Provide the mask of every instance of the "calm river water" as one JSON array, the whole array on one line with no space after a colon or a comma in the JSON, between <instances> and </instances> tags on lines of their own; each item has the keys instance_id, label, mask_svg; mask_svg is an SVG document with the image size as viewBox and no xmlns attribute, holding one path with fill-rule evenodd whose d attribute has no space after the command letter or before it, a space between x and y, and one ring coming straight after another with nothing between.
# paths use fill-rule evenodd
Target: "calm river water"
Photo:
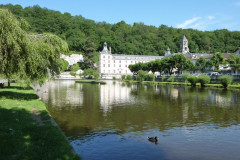
<instances>
[{"instance_id":1,"label":"calm river water","mask_svg":"<svg viewBox=\"0 0 240 160\"><path fill-rule=\"evenodd\" d=\"M240 91L217 89L204 89L187 87L171 86L128 84L119 82L107 81L107 85L89 84L82 84L64 80L46 83L38 94L47 105L48 110L57 123L63 131L78 154L85 160L153 160L157 159L176 160L213 160L240 159ZM147 136L156 136L160 139L157 144L148 141Z\"/></svg>"}]
</instances>

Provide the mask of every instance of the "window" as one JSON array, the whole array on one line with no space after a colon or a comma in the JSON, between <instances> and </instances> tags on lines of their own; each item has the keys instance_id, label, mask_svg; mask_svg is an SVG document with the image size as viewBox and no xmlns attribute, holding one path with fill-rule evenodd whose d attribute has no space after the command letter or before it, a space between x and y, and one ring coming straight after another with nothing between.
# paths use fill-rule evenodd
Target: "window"
<instances>
[{"instance_id":1,"label":"window","mask_svg":"<svg viewBox=\"0 0 240 160\"><path fill-rule=\"evenodd\" d=\"M105 58L105 56L102 57Z\"/></svg>"},{"instance_id":2,"label":"window","mask_svg":"<svg viewBox=\"0 0 240 160\"><path fill-rule=\"evenodd\" d=\"M103 64L103 67L105 67L105 64Z\"/></svg>"},{"instance_id":3,"label":"window","mask_svg":"<svg viewBox=\"0 0 240 160\"><path fill-rule=\"evenodd\" d=\"M108 60L108 63L110 63L110 60Z\"/></svg>"},{"instance_id":4,"label":"window","mask_svg":"<svg viewBox=\"0 0 240 160\"><path fill-rule=\"evenodd\" d=\"M108 67L110 67L110 64L108 64Z\"/></svg>"},{"instance_id":5,"label":"window","mask_svg":"<svg viewBox=\"0 0 240 160\"><path fill-rule=\"evenodd\" d=\"M118 62L121 63L121 60Z\"/></svg>"},{"instance_id":6,"label":"window","mask_svg":"<svg viewBox=\"0 0 240 160\"><path fill-rule=\"evenodd\" d=\"M118 66L121 67L121 64Z\"/></svg>"},{"instance_id":7,"label":"window","mask_svg":"<svg viewBox=\"0 0 240 160\"><path fill-rule=\"evenodd\" d=\"M128 67L126 64L125 67Z\"/></svg>"}]
</instances>

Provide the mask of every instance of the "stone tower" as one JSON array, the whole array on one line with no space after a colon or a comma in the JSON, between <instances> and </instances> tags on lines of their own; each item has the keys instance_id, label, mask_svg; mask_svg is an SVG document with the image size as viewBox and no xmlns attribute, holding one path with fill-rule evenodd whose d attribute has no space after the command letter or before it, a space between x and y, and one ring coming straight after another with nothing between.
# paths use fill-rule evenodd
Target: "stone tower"
<instances>
[{"instance_id":1,"label":"stone tower","mask_svg":"<svg viewBox=\"0 0 240 160\"><path fill-rule=\"evenodd\" d=\"M184 36L186 35L184 35L181 41L180 48L180 52L184 54L189 53L188 42L187 38Z\"/></svg>"}]
</instances>

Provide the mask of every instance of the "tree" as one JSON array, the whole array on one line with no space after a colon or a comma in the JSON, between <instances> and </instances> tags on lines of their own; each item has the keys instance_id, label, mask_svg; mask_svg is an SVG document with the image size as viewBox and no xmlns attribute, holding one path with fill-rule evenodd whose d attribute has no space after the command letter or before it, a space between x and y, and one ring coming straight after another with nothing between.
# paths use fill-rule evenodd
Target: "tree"
<instances>
[{"instance_id":1,"label":"tree","mask_svg":"<svg viewBox=\"0 0 240 160\"><path fill-rule=\"evenodd\" d=\"M29 35L31 41L30 45L31 45L28 56L26 60L25 67L25 72L21 73L21 77L26 80L28 79L31 81L35 81L40 83L40 84L44 82L49 76L53 77L56 75L60 74L61 70L61 67L62 63L60 58L60 54L66 53L68 51L68 47L67 43L57 36L52 34L39 34L37 35Z\"/></svg>"},{"instance_id":2,"label":"tree","mask_svg":"<svg viewBox=\"0 0 240 160\"><path fill-rule=\"evenodd\" d=\"M197 69L201 71L203 73L205 69L207 64L207 60L203 57L199 57L201 58L197 59L196 64L195 64Z\"/></svg>"},{"instance_id":3,"label":"tree","mask_svg":"<svg viewBox=\"0 0 240 160\"><path fill-rule=\"evenodd\" d=\"M213 54L212 58L210 60L210 64L215 67L216 70L219 70L219 66L220 64L224 64L225 62L223 55L220 53L217 53Z\"/></svg>"},{"instance_id":4,"label":"tree","mask_svg":"<svg viewBox=\"0 0 240 160\"><path fill-rule=\"evenodd\" d=\"M174 54L174 55L170 57L170 59L172 67L177 69L178 74L180 74L180 72L184 67L187 61L186 57L182 54Z\"/></svg>"},{"instance_id":5,"label":"tree","mask_svg":"<svg viewBox=\"0 0 240 160\"><path fill-rule=\"evenodd\" d=\"M71 66L70 73L72 76L76 76L76 71L80 70L79 64L75 64Z\"/></svg>"},{"instance_id":6,"label":"tree","mask_svg":"<svg viewBox=\"0 0 240 160\"><path fill-rule=\"evenodd\" d=\"M10 86L10 78L16 78L22 79L28 82L32 81L36 81L42 84L46 78L48 78L49 74L53 76L60 73L61 67L61 62L60 55L68 50L67 43L60 38L54 35L50 34L43 34L33 35L27 34L26 30L28 25L25 21L21 19L19 20L8 11L4 9L0 9L0 38L0 71L8 80L8 86Z\"/></svg>"},{"instance_id":7,"label":"tree","mask_svg":"<svg viewBox=\"0 0 240 160\"><path fill-rule=\"evenodd\" d=\"M240 55L232 54L231 54L228 60L228 62L233 69L234 71L234 73L236 73L238 69L239 71L240 67Z\"/></svg>"},{"instance_id":8,"label":"tree","mask_svg":"<svg viewBox=\"0 0 240 160\"><path fill-rule=\"evenodd\" d=\"M21 72L24 72L25 64L25 59L27 58L29 51L29 44L30 42L27 35L26 30L28 25L26 24L24 20L18 21L16 17L9 12L8 10L4 9L0 9L0 52L0 72L8 81L8 86L10 86L10 80L17 74Z\"/></svg>"},{"instance_id":9,"label":"tree","mask_svg":"<svg viewBox=\"0 0 240 160\"><path fill-rule=\"evenodd\" d=\"M89 79L94 79L92 78L98 79L100 76L99 72L96 70L89 68L90 69L85 69L82 75L88 78Z\"/></svg>"}]
</instances>

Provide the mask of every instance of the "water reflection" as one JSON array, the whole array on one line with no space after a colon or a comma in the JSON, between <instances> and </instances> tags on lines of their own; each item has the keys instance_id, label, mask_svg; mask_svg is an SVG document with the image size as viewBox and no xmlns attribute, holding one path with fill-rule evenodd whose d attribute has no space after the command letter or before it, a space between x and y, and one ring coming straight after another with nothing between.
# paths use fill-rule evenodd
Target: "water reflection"
<instances>
[{"instance_id":1,"label":"water reflection","mask_svg":"<svg viewBox=\"0 0 240 160\"><path fill-rule=\"evenodd\" d=\"M217 89L197 88L174 86L146 85L124 83L108 81L106 85L80 84L75 84L74 81L54 81L42 86L39 95L47 105L49 111L61 128L65 133L77 152L85 159L129 159L133 155L132 159L172 159L235 159L240 158L234 151L240 147L240 141L238 137L240 133L239 127L240 113L239 111L240 107L240 91ZM158 145L149 144L147 140L147 136L158 136L160 139ZM229 148L223 147L228 153L222 154L220 146L227 146ZM215 150L211 154L207 150ZM148 152L153 152L149 156ZM122 154L118 154L119 150Z\"/></svg>"}]
</instances>

